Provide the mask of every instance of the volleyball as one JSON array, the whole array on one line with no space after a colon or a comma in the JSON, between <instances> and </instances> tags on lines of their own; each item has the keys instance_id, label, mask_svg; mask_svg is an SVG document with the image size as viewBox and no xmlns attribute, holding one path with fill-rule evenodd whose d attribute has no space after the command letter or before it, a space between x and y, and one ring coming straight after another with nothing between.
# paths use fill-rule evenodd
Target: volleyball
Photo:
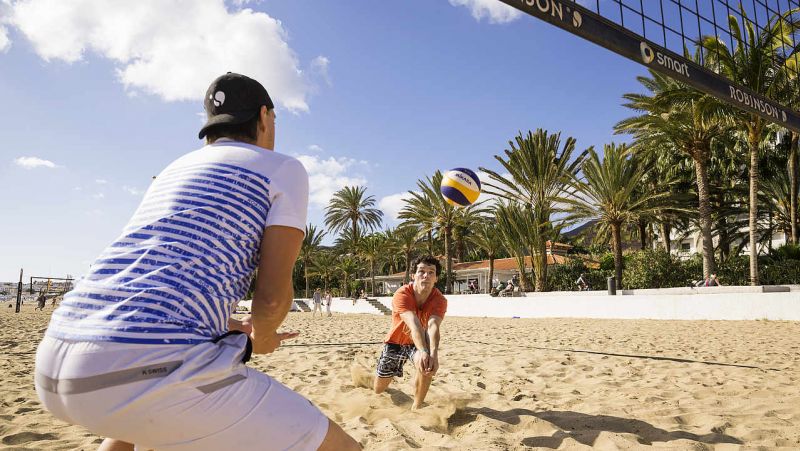
<instances>
[{"instance_id":1,"label":"volleyball","mask_svg":"<svg viewBox=\"0 0 800 451\"><path fill-rule=\"evenodd\" d=\"M472 170L464 168L455 168L446 172L443 176L440 190L445 201L454 206L461 207L470 205L476 201L480 195L481 185L478 177Z\"/></svg>"}]
</instances>

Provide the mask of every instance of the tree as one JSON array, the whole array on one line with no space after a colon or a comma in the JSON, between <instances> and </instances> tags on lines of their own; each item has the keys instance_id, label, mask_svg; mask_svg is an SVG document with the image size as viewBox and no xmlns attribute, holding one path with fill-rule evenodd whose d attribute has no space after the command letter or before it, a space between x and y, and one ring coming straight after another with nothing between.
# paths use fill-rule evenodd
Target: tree
<instances>
[{"instance_id":1,"label":"tree","mask_svg":"<svg viewBox=\"0 0 800 451\"><path fill-rule=\"evenodd\" d=\"M305 235L301 246L300 257L304 268L305 288L305 298L309 298L309 270L315 255L319 250L322 239L325 235L325 231L318 230L316 226L309 224L305 226Z\"/></svg>"},{"instance_id":2,"label":"tree","mask_svg":"<svg viewBox=\"0 0 800 451\"><path fill-rule=\"evenodd\" d=\"M337 257L331 252L325 251L319 253L312 261L311 266L313 274L322 278L324 286L324 290L328 291L330 280L338 273L338 264Z\"/></svg>"},{"instance_id":3,"label":"tree","mask_svg":"<svg viewBox=\"0 0 800 451\"><path fill-rule=\"evenodd\" d=\"M626 94L622 96L629 102L623 105L644 114L623 120L616 125L617 133L632 133L636 140L634 147L659 152L681 152L691 158L694 164L699 205L699 223L703 246L703 274L705 279L716 272L712 232L708 168L715 141L727 137L730 129L730 122L726 118L732 110L713 97L656 72L650 71L652 78L637 77L638 80L651 94Z\"/></svg>"},{"instance_id":4,"label":"tree","mask_svg":"<svg viewBox=\"0 0 800 451\"><path fill-rule=\"evenodd\" d=\"M480 221L475 224L471 233L468 238L471 243L485 253L489 261L488 283L486 289L486 293L490 292L494 278L494 261L500 251L502 246L501 237L497 227L497 222L494 216L482 217Z\"/></svg>"},{"instance_id":5,"label":"tree","mask_svg":"<svg viewBox=\"0 0 800 451\"><path fill-rule=\"evenodd\" d=\"M524 229L537 235L521 238L534 244L531 256L536 276L535 283L536 291L544 291L546 287L546 277L547 263L546 246L548 240L555 241L557 235L551 221L551 215L556 212L556 204L570 193L571 182L576 175L587 151L583 152L573 159L573 152L575 148L575 139L568 136L562 148L560 134L551 134L539 128L535 133L529 131L526 135L519 134L514 141L509 142L510 149L505 150L505 156L496 155L495 158L509 175L485 168L479 168L489 175L490 180L484 183L484 191L511 202L520 204L533 215L531 226Z\"/></svg>"},{"instance_id":6,"label":"tree","mask_svg":"<svg viewBox=\"0 0 800 451\"><path fill-rule=\"evenodd\" d=\"M668 190L661 193L642 193L637 197L637 188L649 169L641 160L624 145L616 145L612 143L604 146L604 155L602 161L594 149L589 149L589 154L582 166L583 180L575 178L573 185L580 195L564 200L570 204L570 220L595 220L598 227L607 228L611 232L615 271L618 286L623 287L622 270L623 265L621 233L624 225L635 223L640 215L652 214L660 209L669 195Z\"/></svg>"},{"instance_id":7,"label":"tree","mask_svg":"<svg viewBox=\"0 0 800 451\"><path fill-rule=\"evenodd\" d=\"M395 248L404 256L405 266L404 285L409 282L411 259L413 254L418 251L419 247L420 232L420 228L414 225L406 224L395 229L393 235Z\"/></svg>"},{"instance_id":8,"label":"tree","mask_svg":"<svg viewBox=\"0 0 800 451\"><path fill-rule=\"evenodd\" d=\"M366 230L374 230L381 226L383 212L375 207L376 202L374 196L366 196L366 187L356 186L345 186L334 194L326 210L325 223L328 228L335 233L349 229L353 242L353 253L357 247L360 238Z\"/></svg>"},{"instance_id":9,"label":"tree","mask_svg":"<svg viewBox=\"0 0 800 451\"><path fill-rule=\"evenodd\" d=\"M798 53L798 47L793 46L793 36L800 28L800 22L788 19L799 11L795 8L781 15L774 15L760 32L755 29L754 25L740 4L740 13L744 20L746 35L742 33L738 19L733 15L729 16L730 35L735 43L735 48L729 49L721 38L714 36L705 36L700 41L710 64L731 81L747 88L760 95L775 99L781 96L780 90L796 62L795 57ZM750 285L759 285L758 262L758 229L759 153L759 148L766 135L767 121L760 116L752 113L742 111L732 116L737 124L743 129L750 159L749 172L749 216L748 220L750 255Z\"/></svg>"},{"instance_id":10,"label":"tree","mask_svg":"<svg viewBox=\"0 0 800 451\"><path fill-rule=\"evenodd\" d=\"M348 297L350 288L349 283L351 279L361 268L356 259L352 256L348 255L340 256L338 268L343 277L343 297ZM354 297L355 293L353 293Z\"/></svg>"},{"instance_id":11,"label":"tree","mask_svg":"<svg viewBox=\"0 0 800 451\"><path fill-rule=\"evenodd\" d=\"M371 287L370 293L373 297L375 294L375 265L377 261L384 257L387 252L388 244L385 235L378 233L374 233L363 237L359 245L359 254L368 264L368 268L370 273Z\"/></svg>"}]
</instances>

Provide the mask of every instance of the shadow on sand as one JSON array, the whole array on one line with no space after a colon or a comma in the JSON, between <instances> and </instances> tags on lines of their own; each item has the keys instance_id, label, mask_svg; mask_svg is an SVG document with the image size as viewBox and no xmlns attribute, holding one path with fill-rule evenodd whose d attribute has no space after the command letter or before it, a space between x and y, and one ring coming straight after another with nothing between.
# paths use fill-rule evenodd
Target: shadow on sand
<instances>
[{"instance_id":1,"label":"shadow on sand","mask_svg":"<svg viewBox=\"0 0 800 451\"><path fill-rule=\"evenodd\" d=\"M561 429L551 436L537 436L527 437L522 440L523 446L554 448L558 448L565 438L571 438L586 446L592 446L601 432L625 433L634 435L639 443L650 446L653 442L667 442L681 439L685 439L707 444L727 443L732 444L743 444L739 439L722 433L712 433L700 435L682 431L667 431L640 420L604 415L592 415L569 411L536 411L520 408L501 411L485 407L481 408L467 408L460 411L450 419L450 428L461 426L470 422L480 415L512 425L519 424L522 416L532 416L546 421Z\"/></svg>"}]
</instances>

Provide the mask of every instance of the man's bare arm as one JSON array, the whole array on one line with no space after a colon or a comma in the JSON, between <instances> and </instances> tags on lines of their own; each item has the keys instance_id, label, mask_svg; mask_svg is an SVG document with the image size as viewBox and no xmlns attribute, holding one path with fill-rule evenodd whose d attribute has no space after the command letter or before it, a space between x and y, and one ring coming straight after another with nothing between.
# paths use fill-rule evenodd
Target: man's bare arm
<instances>
[{"instance_id":1,"label":"man's bare arm","mask_svg":"<svg viewBox=\"0 0 800 451\"><path fill-rule=\"evenodd\" d=\"M442 321L442 318L438 316L433 315L428 319L427 340L430 345L430 351L431 355L438 355L438 351L440 339L440 325Z\"/></svg>"},{"instance_id":2,"label":"man's bare arm","mask_svg":"<svg viewBox=\"0 0 800 451\"><path fill-rule=\"evenodd\" d=\"M303 238L303 231L292 227L280 226L269 226L265 231L262 240L260 252L260 260L255 292L252 304L252 312L253 344L255 353L270 352L280 343L275 343L277 329L285 318L293 302L292 271L300 250Z\"/></svg>"},{"instance_id":3,"label":"man's bare arm","mask_svg":"<svg viewBox=\"0 0 800 451\"><path fill-rule=\"evenodd\" d=\"M411 337L417 349L426 350L430 353L429 347L421 324L417 316L411 311L407 311L400 314L401 318L409 329L411 333Z\"/></svg>"}]
</instances>

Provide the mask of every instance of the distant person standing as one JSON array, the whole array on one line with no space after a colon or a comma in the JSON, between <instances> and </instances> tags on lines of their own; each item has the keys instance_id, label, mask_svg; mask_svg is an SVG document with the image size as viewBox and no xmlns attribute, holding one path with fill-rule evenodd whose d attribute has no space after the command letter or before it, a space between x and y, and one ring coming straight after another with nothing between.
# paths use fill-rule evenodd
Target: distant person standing
<instances>
[{"instance_id":1,"label":"distant person standing","mask_svg":"<svg viewBox=\"0 0 800 451\"><path fill-rule=\"evenodd\" d=\"M324 293L324 299L326 307L327 314L328 318L332 316L331 309L332 301L332 297L329 291L327 289Z\"/></svg>"},{"instance_id":2,"label":"distant person standing","mask_svg":"<svg viewBox=\"0 0 800 451\"><path fill-rule=\"evenodd\" d=\"M441 269L441 263L433 256L424 256L418 258L413 264L414 271L412 283L400 287L394 295L392 302L392 320L390 329L385 339L383 350L377 364L376 375L372 386L376 393L383 393L395 377L402 377L404 363L411 359L416 369L414 402L411 409L420 408L426 396L433 377L439 369L440 326L447 309L447 300L435 286Z\"/></svg>"},{"instance_id":3,"label":"distant person standing","mask_svg":"<svg viewBox=\"0 0 800 451\"><path fill-rule=\"evenodd\" d=\"M322 309L322 296L319 288L316 288L312 296L313 307L312 314L313 318L318 310L321 318L323 316Z\"/></svg>"}]
</instances>

